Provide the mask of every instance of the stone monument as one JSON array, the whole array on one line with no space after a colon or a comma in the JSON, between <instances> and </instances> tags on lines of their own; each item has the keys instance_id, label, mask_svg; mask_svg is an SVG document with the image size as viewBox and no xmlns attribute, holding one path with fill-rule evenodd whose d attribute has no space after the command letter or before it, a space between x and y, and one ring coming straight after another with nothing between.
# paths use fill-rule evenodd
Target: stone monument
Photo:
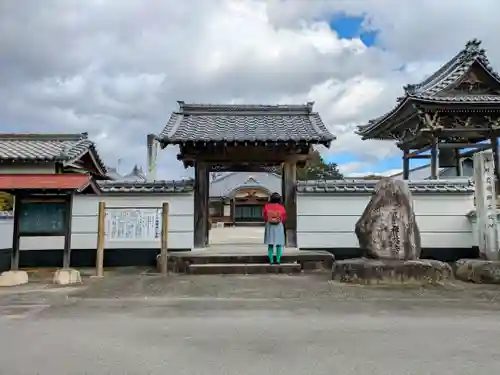
<instances>
[{"instance_id":1,"label":"stone monument","mask_svg":"<svg viewBox=\"0 0 500 375\"><path fill-rule=\"evenodd\" d=\"M336 262L333 269L333 279L345 282L355 282L366 283L390 281L417 281L426 283L440 281L451 276L451 267L445 263L432 260L420 260L421 246L420 234L413 209L413 202L411 192L405 181L400 181L387 178L383 178L376 184L373 196L355 226L355 231L362 253L363 258L345 260Z\"/></svg>"},{"instance_id":2,"label":"stone monument","mask_svg":"<svg viewBox=\"0 0 500 375\"><path fill-rule=\"evenodd\" d=\"M397 259L412 260L420 258L420 234L413 210L411 193L403 181L398 181L388 178L384 178L379 181L375 187L375 192L355 227L355 232L364 255L369 258L382 259Z\"/></svg>"},{"instance_id":3,"label":"stone monument","mask_svg":"<svg viewBox=\"0 0 500 375\"><path fill-rule=\"evenodd\" d=\"M475 153L473 157L475 193L475 199L477 223L478 245L481 259L496 261L500 260L500 247L498 229L495 182L494 169L494 158L492 150Z\"/></svg>"},{"instance_id":4,"label":"stone monument","mask_svg":"<svg viewBox=\"0 0 500 375\"><path fill-rule=\"evenodd\" d=\"M477 224L476 227L476 237L478 242L479 254L480 259L461 259L455 263L455 273L457 278L464 281L469 281L477 283L483 283L500 284L500 241L497 211L497 204L495 184L494 164L494 153L490 150L475 153L473 157L475 193L475 203L476 207L475 214Z\"/></svg>"}]
</instances>

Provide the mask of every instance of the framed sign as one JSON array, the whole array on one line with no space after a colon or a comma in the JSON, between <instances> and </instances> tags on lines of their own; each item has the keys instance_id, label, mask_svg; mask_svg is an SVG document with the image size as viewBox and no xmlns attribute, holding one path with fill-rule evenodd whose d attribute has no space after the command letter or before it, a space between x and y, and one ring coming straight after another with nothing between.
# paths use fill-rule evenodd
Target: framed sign
<instances>
[{"instance_id":1,"label":"framed sign","mask_svg":"<svg viewBox=\"0 0 500 375\"><path fill-rule=\"evenodd\" d=\"M33 202L23 202L19 206L19 233L23 236L32 236L45 235L52 236L65 235L65 227L68 204L64 201L46 202L41 201Z\"/></svg>"},{"instance_id":2,"label":"framed sign","mask_svg":"<svg viewBox=\"0 0 500 375\"><path fill-rule=\"evenodd\" d=\"M106 209L105 218L105 232L107 240L111 242L146 241L159 241L161 236L161 208L155 209L131 209L127 208L123 209L114 208Z\"/></svg>"}]
</instances>

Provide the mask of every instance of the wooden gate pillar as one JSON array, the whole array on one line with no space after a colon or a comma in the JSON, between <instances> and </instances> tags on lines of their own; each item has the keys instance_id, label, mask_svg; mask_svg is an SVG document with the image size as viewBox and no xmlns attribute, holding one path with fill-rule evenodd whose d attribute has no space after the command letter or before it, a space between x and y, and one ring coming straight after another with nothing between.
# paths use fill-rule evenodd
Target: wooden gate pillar
<instances>
[{"instance_id":1,"label":"wooden gate pillar","mask_svg":"<svg viewBox=\"0 0 500 375\"><path fill-rule=\"evenodd\" d=\"M296 161L287 161L283 163L282 174L282 198L287 214L287 219L285 225L285 229L286 247L297 248L297 202L296 179Z\"/></svg>"},{"instance_id":2,"label":"wooden gate pillar","mask_svg":"<svg viewBox=\"0 0 500 375\"><path fill-rule=\"evenodd\" d=\"M209 229L208 225L209 217L209 209L208 205L209 191L209 169L207 164L202 162L196 162L195 167L194 205L194 248L203 248L208 245Z\"/></svg>"},{"instance_id":3,"label":"wooden gate pillar","mask_svg":"<svg viewBox=\"0 0 500 375\"><path fill-rule=\"evenodd\" d=\"M11 262L11 270L19 270L20 256L20 215L21 211L22 199L19 194L15 194L14 197L13 214L14 212L13 233L12 243Z\"/></svg>"},{"instance_id":4,"label":"wooden gate pillar","mask_svg":"<svg viewBox=\"0 0 500 375\"><path fill-rule=\"evenodd\" d=\"M66 269L70 268L71 264L71 244L72 222L73 200L73 194L69 194L64 198L66 199L65 234L64 240L63 261L63 268Z\"/></svg>"}]
</instances>

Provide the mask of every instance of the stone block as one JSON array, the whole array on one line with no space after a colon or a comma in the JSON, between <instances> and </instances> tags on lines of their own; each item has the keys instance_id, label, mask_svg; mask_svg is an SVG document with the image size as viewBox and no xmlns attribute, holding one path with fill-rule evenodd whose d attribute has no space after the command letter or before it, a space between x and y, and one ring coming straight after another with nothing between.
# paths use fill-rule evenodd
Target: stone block
<instances>
[{"instance_id":1,"label":"stone block","mask_svg":"<svg viewBox=\"0 0 500 375\"><path fill-rule=\"evenodd\" d=\"M301 274L301 264L257 264L258 263L244 264L229 263L215 264L211 264L192 264L189 266L188 273L200 275L214 275L231 274L235 275L238 274L242 275L257 274L266 274L270 273L277 274Z\"/></svg>"},{"instance_id":2,"label":"stone block","mask_svg":"<svg viewBox=\"0 0 500 375\"><path fill-rule=\"evenodd\" d=\"M500 261L492 261L477 259L460 259L454 264L455 273L455 277L460 280L477 283L500 284Z\"/></svg>"},{"instance_id":3,"label":"stone block","mask_svg":"<svg viewBox=\"0 0 500 375\"><path fill-rule=\"evenodd\" d=\"M323 271L328 267L326 267L324 262L312 261L304 261L300 262L303 271L314 271L323 270ZM331 270L331 266L330 264L329 270Z\"/></svg>"},{"instance_id":4,"label":"stone block","mask_svg":"<svg viewBox=\"0 0 500 375\"><path fill-rule=\"evenodd\" d=\"M6 271L1 273L0 276L0 287L4 287L13 286L23 285L28 283L28 274L26 271L18 270L9 270L11 271Z\"/></svg>"},{"instance_id":5,"label":"stone block","mask_svg":"<svg viewBox=\"0 0 500 375\"><path fill-rule=\"evenodd\" d=\"M379 260L363 258L358 258L338 261L334 264L333 269L332 279L340 282L364 284L393 283L408 283L415 282L425 284L434 284L454 277L451 267L446 263L434 260Z\"/></svg>"},{"instance_id":6,"label":"stone block","mask_svg":"<svg viewBox=\"0 0 500 375\"><path fill-rule=\"evenodd\" d=\"M78 284L82 283L82 279L79 271L75 269L67 268L65 269L60 269L55 272L53 278L53 283L59 285L63 285Z\"/></svg>"},{"instance_id":7,"label":"stone block","mask_svg":"<svg viewBox=\"0 0 500 375\"><path fill-rule=\"evenodd\" d=\"M375 192L360 218L355 226L355 232L364 256L375 259L394 259L407 260L420 258L421 246L420 234L413 209L411 193L403 181L398 181L387 178L382 178L375 187Z\"/></svg>"}]
</instances>

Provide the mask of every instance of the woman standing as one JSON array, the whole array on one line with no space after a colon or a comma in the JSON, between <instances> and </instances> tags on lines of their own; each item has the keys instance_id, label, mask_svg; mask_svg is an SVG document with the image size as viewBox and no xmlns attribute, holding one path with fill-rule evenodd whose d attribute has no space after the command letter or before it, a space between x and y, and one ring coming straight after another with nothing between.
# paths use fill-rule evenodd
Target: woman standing
<instances>
[{"instance_id":1,"label":"woman standing","mask_svg":"<svg viewBox=\"0 0 500 375\"><path fill-rule=\"evenodd\" d=\"M276 263L280 265L280 261L285 243L284 223L286 219L286 211L284 207L281 203L281 196L276 192L271 194L269 201L264 207L263 213L265 224L265 230L264 243L268 245L268 255L270 264L273 264L274 252L274 247L276 247Z\"/></svg>"}]
</instances>

